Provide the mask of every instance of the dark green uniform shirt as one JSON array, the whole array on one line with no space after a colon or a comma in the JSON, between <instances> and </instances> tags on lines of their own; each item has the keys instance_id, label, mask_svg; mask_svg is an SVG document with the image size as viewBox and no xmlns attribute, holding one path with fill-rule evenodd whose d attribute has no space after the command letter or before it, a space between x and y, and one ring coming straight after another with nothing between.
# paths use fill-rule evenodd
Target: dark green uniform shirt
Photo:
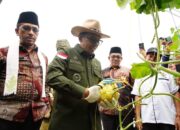
<instances>
[{"instance_id":1,"label":"dark green uniform shirt","mask_svg":"<svg viewBox=\"0 0 180 130\"><path fill-rule=\"evenodd\" d=\"M93 55L89 55L83 50L78 43L74 48L68 49L64 54L61 52L56 55L52 62L49 66L48 70L47 81L48 85L55 90L55 96L54 109L53 111L49 130L101 130L101 126L99 114L97 106L97 103L89 103L82 99L83 93L86 88L94 85L99 83L102 79L100 62L96 59L95 59Z\"/></svg>"}]
</instances>

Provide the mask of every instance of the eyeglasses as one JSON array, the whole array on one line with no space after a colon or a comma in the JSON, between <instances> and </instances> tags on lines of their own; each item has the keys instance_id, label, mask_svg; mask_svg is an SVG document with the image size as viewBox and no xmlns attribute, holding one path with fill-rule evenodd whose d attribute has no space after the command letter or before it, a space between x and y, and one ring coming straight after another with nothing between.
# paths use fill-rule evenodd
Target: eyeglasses
<instances>
[{"instance_id":1,"label":"eyeglasses","mask_svg":"<svg viewBox=\"0 0 180 130\"><path fill-rule=\"evenodd\" d=\"M36 27L31 26L27 25L22 26L24 25L20 26L20 29L23 31L28 32L32 30L34 33L38 33L39 31L40 30Z\"/></svg>"},{"instance_id":2,"label":"eyeglasses","mask_svg":"<svg viewBox=\"0 0 180 130\"><path fill-rule=\"evenodd\" d=\"M92 44L99 45L103 43L103 41L102 40L90 39L89 40Z\"/></svg>"},{"instance_id":3,"label":"eyeglasses","mask_svg":"<svg viewBox=\"0 0 180 130\"><path fill-rule=\"evenodd\" d=\"M109 56L113 59L117 58L118 59L122 59L122 56L116 55L111 55L113 56Z\"/></svg>"},{"instance_id":4,"label":"eyeglasses","mask_svg":"<svg viewBox=\"0 0 180 130\"><path fill-rule=\"evenodd\" d=\"M88 35L86 36L89 41L93 44L95 45L99 45L103 43L104 42L97 37L93 35Z\"/></svg>"}]
</instances>

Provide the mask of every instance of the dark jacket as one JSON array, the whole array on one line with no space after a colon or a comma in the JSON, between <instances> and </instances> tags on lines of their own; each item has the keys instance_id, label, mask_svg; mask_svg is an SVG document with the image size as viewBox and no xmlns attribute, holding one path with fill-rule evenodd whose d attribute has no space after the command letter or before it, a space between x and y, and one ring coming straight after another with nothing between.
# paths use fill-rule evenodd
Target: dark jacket
<instances>
[{"instance_id":1,"label":"dark jacket","mask_svg":"<svg viewBox=\"0 0 180 130\"><path fill-rule=\"evenodd\" d=\"M53 88L56 92L54 106L51 119L50 124L49 130L101 130L100 118L97 106L97 103L89 103L82 99L83 93L86 87L90 87L91 86L99 83L102 79L101 72L101 66L98 60L97 60L91 55L84 54L84 52L79 44L72 48L67 50L66 55L61 52L57 55L49 66L48 71L47 82L49 86Z\"/></svg>"}]
</instances>

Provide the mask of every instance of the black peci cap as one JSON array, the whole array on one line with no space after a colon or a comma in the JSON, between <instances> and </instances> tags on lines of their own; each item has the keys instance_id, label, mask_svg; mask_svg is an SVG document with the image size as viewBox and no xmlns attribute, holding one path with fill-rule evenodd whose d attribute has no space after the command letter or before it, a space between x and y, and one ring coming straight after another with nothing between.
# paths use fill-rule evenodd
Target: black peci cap
<instances>
[{"instance_id":1,"label":"black peci cap","mask_svg":"<svg viewBox=\"0 0 180 130\"><path fill-rule=\"evenodd\" d=\"M19 15L19 19L18 20L17 25L21 23L29 23L39 26L38 19L38 18L37 14L31 11L26 11L28 12L23 12Z\"/></svg>"},{"instance_id":2,"label":"black peci cap","mask_svg":"<svg viewBox=\"0 0 180 130\"><path fill-rule=\"evenodd\" d=\"M113 47L110 49L110 53L108 54L114 53L118 53L122 54L121 48L119 47Z\"/></svg>"}]
</instances>

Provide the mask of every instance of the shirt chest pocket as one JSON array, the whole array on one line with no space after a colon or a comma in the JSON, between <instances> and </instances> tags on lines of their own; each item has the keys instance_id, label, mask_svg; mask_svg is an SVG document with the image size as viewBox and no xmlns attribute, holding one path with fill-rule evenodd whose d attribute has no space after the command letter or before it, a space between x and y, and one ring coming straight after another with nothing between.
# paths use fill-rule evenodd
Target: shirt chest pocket
<instances>
[{"instance_id":1,"label":"shirt chest pocket","mask_svg":"<svg viewBox=\"0 0 180 130\"><path fill-rule=\"evenodd\" d=\"M97 68L94 68L93 71L94 77L93 81L94 83L92 84L96 84L100 82L102 78L101 70Z\"/></svg>"},{"instance_id":2,"label":"shirt chest pocket","mask_svg":"<svg viewBox=\"0 0 180 130\"><path fill-rule=\"evenodd\" d=\"M82 64L78 63L69 63L69 65L68 70L69 68L67 75L70 79L78 83L80 83L83 79L84 75L83 77L84 72L84 68L83 68Z\"/></svg>"},{"instance_id":3,"label":"shirt chest pocket","mask_svg":"<svg viewBox=\"0 0 180 130\"><path fill-rule=\"evenodd\" d=\"M102 70L97 69L92 70L94 71L94 75L99 78L102 78L101 71Z\"/></svg>"},{"instance_id":4,"label":"shirt chest pocket","mask_svg":"<svg viewBox=\"0 0 180 130\"><path fill-rule=\"evenodd\" d=\"M156 89L156 92L163 93L170 93L171 91L169 87L170 87L170 84L169 79L165 78L158 78L159 83L158 81L158 87L154 88Z\"/></svg>"}]
</instances>

